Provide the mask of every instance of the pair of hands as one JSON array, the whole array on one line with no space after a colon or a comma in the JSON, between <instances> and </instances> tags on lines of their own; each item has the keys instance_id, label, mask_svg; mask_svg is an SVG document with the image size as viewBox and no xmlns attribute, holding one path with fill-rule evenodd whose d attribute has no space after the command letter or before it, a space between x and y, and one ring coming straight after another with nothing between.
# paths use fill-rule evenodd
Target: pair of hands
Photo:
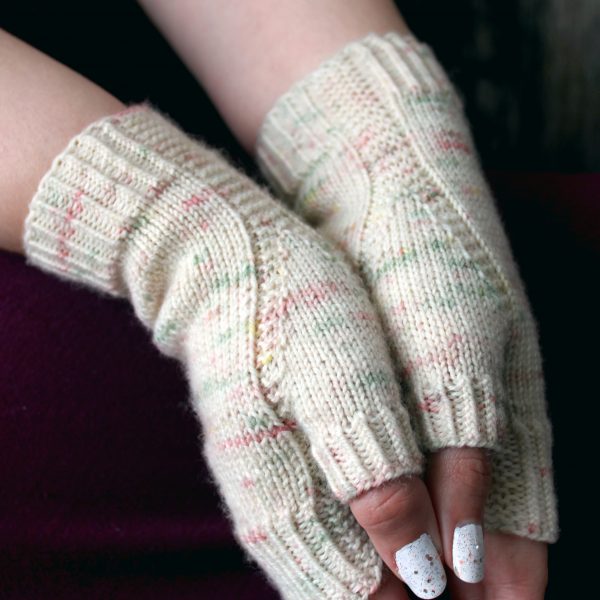
<instances>
[{"instance_id":1,"label":"pair of hands","mask_svg":"<svg viewBox=\"0 0 600 600\"><path fill-rule=\"evenodd\" d=\"M401 580L392 576L377 590L382 561L421 597L439 596L445 580L438 558L470 580L481 578L475 523L488 525L484 583L463 583L451 574L450 585L457 598L540 598L545 584L545 545L555 534L547 422L544 416L534 324L489 194L474 162L466 126L448 89L402 89L389 74L388 89L378 90L387 70L406 78L406 55L390 60L396 40L369 39L352 46L309 81L309 91L298 87L280 101L266 120L258 149L259 161L280 189L317 228L344 248L362 276L362 286L348 260L308 226L211 151L144 106L91 124L56 160L33 198L26 224L25 247L29 260L56 274L130 300L161 351L185 362L204 433L206 455L231 514L238 538L289 598L407 597ZM425 481L420 479L423 451L429 454ZM453 550L455 527L468 536Z\"/></svg>"}]
</instances>

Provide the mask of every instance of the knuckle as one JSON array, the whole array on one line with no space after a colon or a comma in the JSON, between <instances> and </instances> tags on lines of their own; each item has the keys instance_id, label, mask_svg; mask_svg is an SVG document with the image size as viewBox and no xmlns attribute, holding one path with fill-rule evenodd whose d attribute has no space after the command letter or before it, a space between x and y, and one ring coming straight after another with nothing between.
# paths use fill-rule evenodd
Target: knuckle
<instances>
[{"instance_id":1,"label":"knuckle","mask_svg":"<svg viewBox=\"0 0 600 600\"><path fill-rule=\"evenodd\" d=\"M486 490L490 483L492 475L491 468L491 464L488 458L483 452L477 450L473 452L469 451L462 451L457 453L450 465L449 472L449 476L454 480L473 491Z\"/></svg>"},{"instance_id":2,"label":"knuckle","mask_svg":"<svg viewBox=\"0 0 600 600\"><path fill-rule=\"evenodd\" d=\"M419 491L418 479L412 478L408 479L404 478L389 483L369 491L353 501L351 505L353 513L362 527L371 532L375 532L379 530L386 530L394 525L400 519L413 513L423 504Z\"/></svg>"}]
</instances>

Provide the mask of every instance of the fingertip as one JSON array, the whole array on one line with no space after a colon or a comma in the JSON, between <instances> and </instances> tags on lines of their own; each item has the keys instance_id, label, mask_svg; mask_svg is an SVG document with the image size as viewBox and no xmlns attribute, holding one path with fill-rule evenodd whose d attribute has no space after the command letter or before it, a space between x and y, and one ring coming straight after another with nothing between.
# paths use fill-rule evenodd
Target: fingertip
<instances>
[{"instance_id":1,"label":"fingertip","mask_svg":"<svg viewBox=\"0 0 600 600\"><path fill-rule=\"evenodd\" d=\"M483 580L484 574L484 564L485 554L483 532L482 524L470 522L472 523L458 524L455 528L453 536L452 557L453 569L458 578L467 583L478 583Z\"/></svg>"},{"instance_id":2,"label":"fingertip","mask_svg":"<svg viewBox=\"0 0 600 600\"><path fill-rule=\"evenodd\" d=\"M440 552L436 547L429 533L423 533L420 537L399 549L395 557L398 573L416 595L420 598L435 598L442 594L446 586L447 580Z\"/></svg>"}]
</instances>

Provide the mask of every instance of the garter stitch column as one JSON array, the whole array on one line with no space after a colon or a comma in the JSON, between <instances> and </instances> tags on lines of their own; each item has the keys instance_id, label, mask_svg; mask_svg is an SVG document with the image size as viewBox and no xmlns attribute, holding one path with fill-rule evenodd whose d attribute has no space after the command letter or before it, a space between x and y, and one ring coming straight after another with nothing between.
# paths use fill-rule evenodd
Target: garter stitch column
<instances>
[{"instance_id":1,"label":"garter stitch column","mask_svg":"<svg viewBox=\"0 0 600 600\"><path fill-rule=\"evenodd\" d=\"M382 562L345 503L361 491L404 474L422 472L422 459L403 407L379 322L365 291L343 254L249 179L230 166L220 154L188 136L152 108L143 105L94 122L73 139L53 163L32 199L25 225L24 242L27 262L62 278L115 297L127 298L161 352L180 361L190 382L192 405L202 424L205 453L240 543L253 556L287 599L366 598L381 580Z\"/></svg>"},{"instance_id":2,"label":"garter stitch column","mask_svg":"<svg viewBox=\"0 0 600 600\"><path fill-rule=\"evenodd\" d=\"M522 281L488 185L483 176L460 97L430 47L411 36L392 32L382 36L372 33L347 45L284 94L266 116L255 148L262 171L281 197L349 254L362 273L380 313L397 364L398 374L424 450L455 446L480 446L494 449L492 490L486 507L486 528L498 529L539 540L554 541L558 534L556 503L551 472L551 430L546 411L544 383L537 328Z\"/></svg>"}]
</instances>

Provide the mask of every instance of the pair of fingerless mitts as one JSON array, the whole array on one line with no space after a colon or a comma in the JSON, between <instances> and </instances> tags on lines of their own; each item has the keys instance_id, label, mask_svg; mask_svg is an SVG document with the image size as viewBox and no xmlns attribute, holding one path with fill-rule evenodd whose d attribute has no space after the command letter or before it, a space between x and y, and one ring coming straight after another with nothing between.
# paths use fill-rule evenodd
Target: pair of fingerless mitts
<instances>
[{"instance_id":1,"label":"pair of fingerless mitts","mask_svg":"<svg viewBox=\"0 0 600 600\"><path fill-rule=\"evenodd\" d=\"M229 165L220 154L186 135L148 105L137 106L89 125L55 160L32 200L24 231L27 261L59 276L130 301L138 318L152 333L153 343L165 354L181 361L189 380L192 405L202 424L205 454L230 513L238 540L265 570L286 598L365 598L380 581L382 563L346 503L362 491L399 476L423 472L423 452L450 446L475 446L493 449L493 481L485 512L485 526L546 542L557 539L557 519L551 469L551 432L546 413L542 367L535 322L493 199L480 167L460 98L429 47L410 35L370 35L348 45L282 96L266 117L257 145L258 164L276 189L313 227L268 195L265 190Z\"/></svg>"}]
</instances>

